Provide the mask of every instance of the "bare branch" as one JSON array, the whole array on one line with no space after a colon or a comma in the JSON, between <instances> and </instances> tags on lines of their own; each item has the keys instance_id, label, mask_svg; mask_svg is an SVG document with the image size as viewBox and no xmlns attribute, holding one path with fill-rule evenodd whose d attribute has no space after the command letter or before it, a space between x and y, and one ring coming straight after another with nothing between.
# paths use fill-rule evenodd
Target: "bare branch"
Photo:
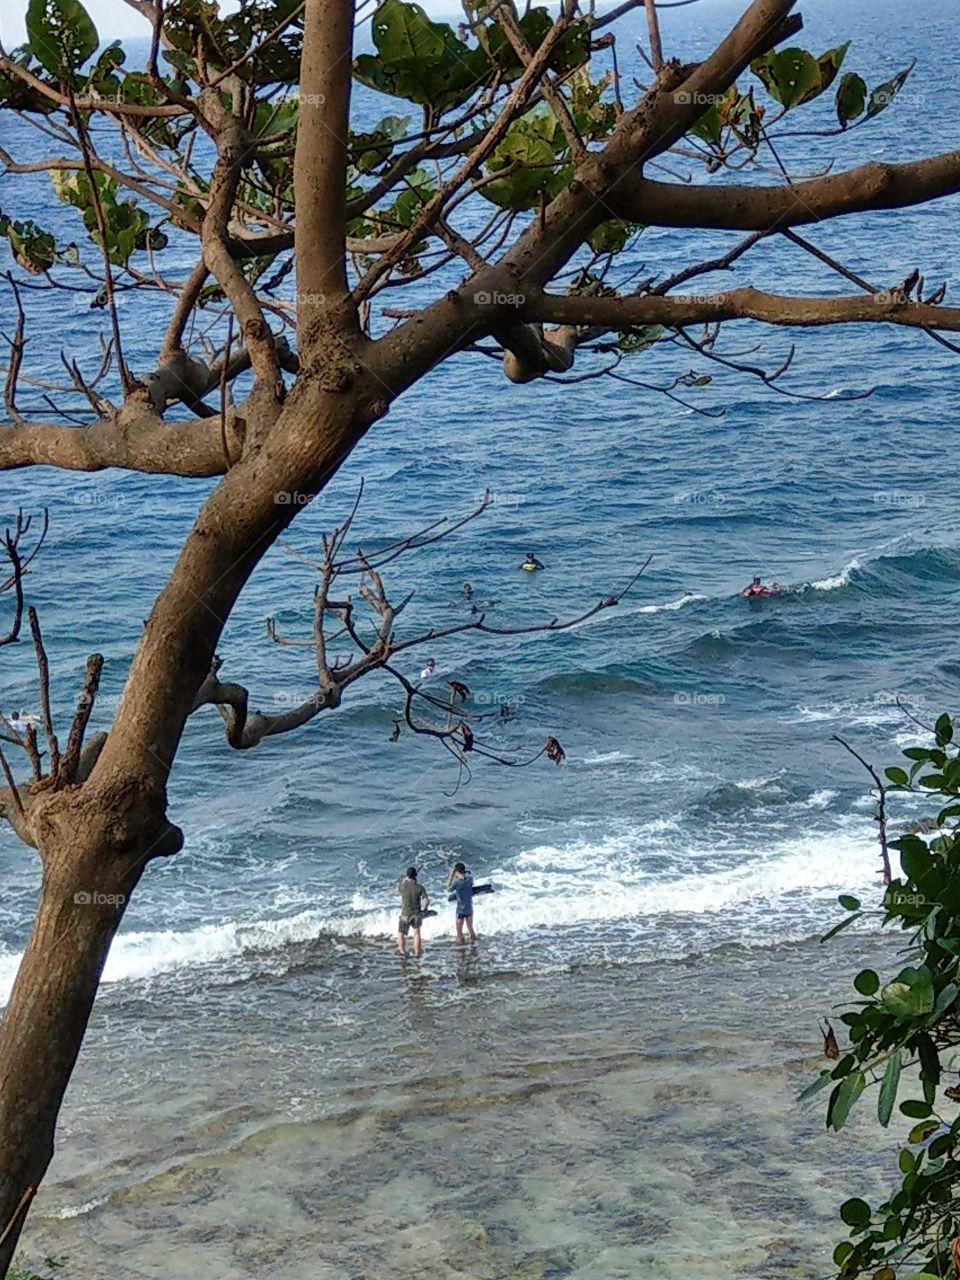
<instances>
[{"instance_id":1,"label":"bare branch","mask_svg":"<svg viewBox=\"0 0 960 1280\"><path fill-rule=\"evenodd\" d=\"M832 740L836 741L856 759L868 771L874 782L878 792L878 801L876 819L878 826L878 835L881 851L883 879L885 885L890 885L892 881L891 865L889 855L886 827L886 812L885 803L886 789L875 769L853 748L843 739L837 735L832 735Z\"/></svg>"}]
</instances>

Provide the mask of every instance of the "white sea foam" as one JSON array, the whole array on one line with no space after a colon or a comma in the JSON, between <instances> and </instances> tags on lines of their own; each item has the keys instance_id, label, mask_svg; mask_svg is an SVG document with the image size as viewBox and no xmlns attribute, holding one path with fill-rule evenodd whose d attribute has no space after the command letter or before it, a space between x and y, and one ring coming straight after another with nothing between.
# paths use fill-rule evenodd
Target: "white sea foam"
<instances>
[{"instance_id":1,"label":"white sea foam","mask_svg":"<svg viewBox=\"0 0 960 1280\"><path fill-rule=\"evenodd\" d=\"M707 599L706 596L696 593L687 593L675 600L659 603L640 605L625 609L620 607L602 610L567 629L573 630L617 617L632 616L678 610L690 603Z\"/></svg>"},{"instance_id":2,"label":"white sea foam","mask_svg":"<svg viewBox=\"0 0 960 1280\"><path fill-rule=\"evenodd\" d=\"M838 704L829 707L811 708L800 704L796 709L796 715L784 718L784 723L801 723L826 721L840 719L845 713L845 708Z\"/></svg>"},{"instance_id":3,"label":"white sea foam","mask_svg":"<svg viewBox=\"0 0 960 1280\"><path fill-rule=\"evenodd\" d=\"M830 789L823 789L815 791L805 802L806 807L813 809L820 810L826 809L829 805L838 795L837 791Z\"/></svg>"},{"instance_id":4,"label":"white sea foam","mask_svg":"<svg viewBox=\"0 0 960 1280\"><path fill-rule=\"evenodd\" d=\"M837 575L814 581L810 584L814 589L825 591L841 588L848 585L853 572L862 567L858 558L854 557Z\"/></svg>"},{"instance_id":5,"label":"white sea foam","mask_svg":"<svg viewBox=\"0 0 960 1280\"><path fill-rule=\"evenodd\" d=\"M848 891L867 890L875 881L876 848L869 823L859 821L828 836L804 835L774 843L765 855L751 849L722 852L723 871L696 871L704 850L682 848L680 831L667 820L658 833L642 827L598 840L580 839L561 845L539 844L522 851L509 870L482 873L496 885L495 895L477 899L477 923L482 934L494 936L568 927L649 921L663 915L728 916L739 935L755 921ZM395 931L397 908L368 892L358 892L347 910L321 900L313 907L280 919L223 922L187 929L120 933L108 958L103 982L116 983L231 960L251 951L278 951L291 944L310 941L324 934L349 938L387 938ZM671 853L677 867L691 869L671 880L643 873L644 854L650 849ZM451 922L444 894L437 894L439 915L424 922L426 939L448 934ZM8 953L0 956L0 1003L7 998L20 957Z\"/></svg>"},{"instance_id":6,"label":"white sea foam","mask_svg":"<svg viewBox=\"0 0 960 1280\"><path fill-rule=\"evenodd\" d=\"M630 611L637 614L655 613L663 611L675 611L690 603L703 600L708 597L698 593L687 593L676 600L659 604L649 604L637 607Z\"/></svg>"}]
</instances>

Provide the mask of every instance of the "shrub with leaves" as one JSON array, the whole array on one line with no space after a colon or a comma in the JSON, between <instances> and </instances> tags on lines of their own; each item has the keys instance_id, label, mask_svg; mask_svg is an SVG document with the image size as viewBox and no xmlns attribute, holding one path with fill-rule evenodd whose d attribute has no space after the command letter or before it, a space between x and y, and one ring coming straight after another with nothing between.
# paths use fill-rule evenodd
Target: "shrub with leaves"
<instances>
[{"instance_id":1,"label":"shrub with leaves","mask_svg":"<svg viewBox=\"0 0 960 1280\"><path fill-rule=\"evenodd\" d=\"M938 806L932 820L911 824L915 829L890 842L899 855L901 872L887 887L882 904L884 927L900 929L908 935L903 968L885 979L869 968L857 973L853 984L859 998L839 1019L848 1029L849 1047L832 1068L823 1070L801 1097L831 1088L826 1117L827 1126L839 1131L863 1094L875 1096L878 1120L885 1129L897 1113L911 1123L898 1159L903 1181L885 1201L873 1207L860 1198L848 1199L839 1211L850 1232L833 1253L841 1280L868 1274L875 1280L912 1280L960 1275L960 1111L960 986L960 759L951 718L942 714L931 731L931 746L906 748L907 767L888 767L882 791L920 793ZM845 895L839 901L849 914L827 937L865 915L859 900Z\"/></svg>"}]
</instances>

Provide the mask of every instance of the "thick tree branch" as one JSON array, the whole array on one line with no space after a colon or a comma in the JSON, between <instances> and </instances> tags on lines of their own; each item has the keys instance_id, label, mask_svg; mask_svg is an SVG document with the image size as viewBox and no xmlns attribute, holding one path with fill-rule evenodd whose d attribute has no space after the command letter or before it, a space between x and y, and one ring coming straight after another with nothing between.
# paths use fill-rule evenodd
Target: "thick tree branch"
<instances>
[{"instance_id":1,"label":"thick tree branch","mask_svg":"<svg viewBox=\"0 0 960 1280\"><path fill-rule=\"evenodd\" d=\"M35 465L48 465L75 471L97 471L111 466L151 474L165 474L196 478L222 475L226 467L218 418L168 424L145 403L138 403L135 395L113 420L99 420L81 428L45 422L0 425L0 471ZM229 419L232 453L239 457L243 439L238 434L239 424Z\"/></svg>"},{"instance_id":2,"label":"thick tree branch","mask_svg":"<svg viewBox=\"0 0 960 1280\"><path fill-rule=\"evenodd\" d=\"M299 113L294 170L298 307L301 332L325 309L343 307L349 297L345 251L346 229L345 184L352 70L353 4L346 0L307 0L300 76Z\"/></svg>"},{"instance_id":3,"label":"thick tree branch","mask_svg":"<svg viewBox=\"0 0 960 1280\"><path fill-rule=\"evenodd\" d=\"M960 192L960 149L917 161L904 163L870 162L849 171L778 187L667 184L632 175L611 189L605 200L617 216L653 225L768 231L807 224L851 213L908 207Z\"/></svg>"},{"instance_id":4,"label":"thick tree branch","mask_svg":"<svg viewBox=\"0 0 960 1280\"><path fill-rule=\"evenodd\" d=\"M890 323L909 327L960 331L960 308L950 308L910 301L897 289L867 295L824 297L791 297L745 287L714 295L660 297L645 295L625 298L535 295L528 297L518 311L519 319L620 329L649 325L676 326L747 319L783 326L815 326L850 323Z\"/></svg>"}]
</instances>

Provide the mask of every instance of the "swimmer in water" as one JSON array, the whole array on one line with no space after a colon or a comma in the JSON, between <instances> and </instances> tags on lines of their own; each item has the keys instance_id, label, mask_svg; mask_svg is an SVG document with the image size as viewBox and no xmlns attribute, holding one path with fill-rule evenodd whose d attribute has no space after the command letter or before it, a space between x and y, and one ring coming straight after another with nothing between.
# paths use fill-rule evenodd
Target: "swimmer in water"
<instances>
[{"instance_id":1,"label":"swimmer in water","mask_svg":"<svg viewBox=\"0 0 960 1280\"><path fill-rule=\"evenodd\" d=\"M523 563L521 564L520 568L527 571L531 572L544 569L545 565L537 558L533 552L528 552Z\"/></svg>"},{"instance_id":2,"label":"swimmer in water","mask_svg":"<svg viewBox=\"0 0 960 1280\"><path fill-rule=\"evenodd\" d=\"M759 575L756 575L750 584L739 593L741 597L748 598L753 598L766 596L770 594L770 589L763 584Z\"/></svg>"},{"instance_id":3,"label":"swimmer in water","mask_svg":"<svg viewBox=\"0 0 960 1280\"><path fill-rule=\"evenodd\" d=\"M420 677L420 684L422 685L430 681L436 674L436 663L434 659L430 658L421 672Z\"/></svg>"},{"instance_id":4,"label":"swimmer in water","mask_svg":"<svg viewBox=\"0 0 960 1280\"><path fill-rule=\"evenodd\" d=\"M473 595L473 586L468 582L464 582L462 590L462 595L465 600L470 600Z\"/></svg>"}]
</instances>

